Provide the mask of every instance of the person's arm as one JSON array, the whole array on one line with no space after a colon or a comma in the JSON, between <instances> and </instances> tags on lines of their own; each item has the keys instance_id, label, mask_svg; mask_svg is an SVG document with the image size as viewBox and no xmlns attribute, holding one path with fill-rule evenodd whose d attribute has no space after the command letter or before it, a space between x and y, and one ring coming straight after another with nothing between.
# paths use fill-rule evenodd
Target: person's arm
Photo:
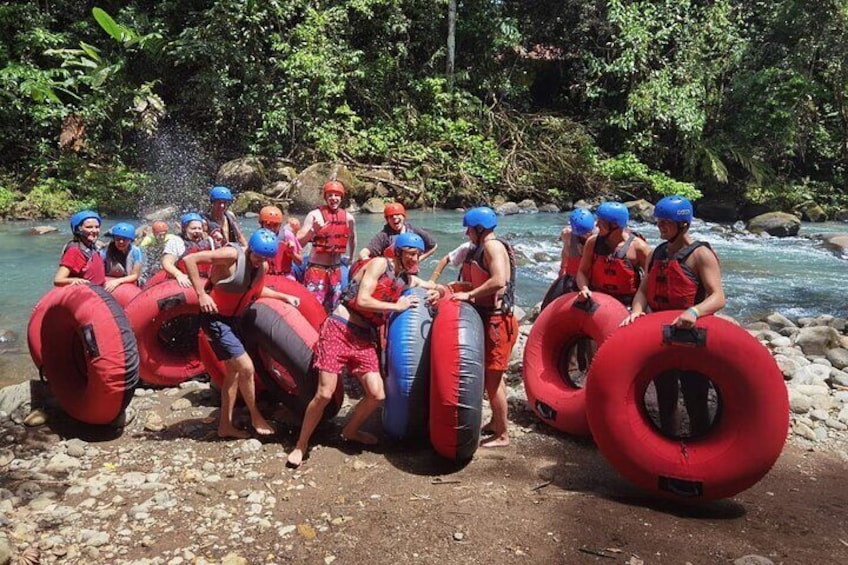
<instances>
[{"instance_id":1,"label":"person's arm","mask_svg":"<svg viewBox=\"0 0 848 565\"><path fill-rule=\"evenodd\" d=\"M87 261L80 251L74 248L70 248L65 252L60 261L60 265L54 276L53 282L54 286L63 286L84 284L88 284L91 282L84 278L71 276L73 266L76 272L80 272L84 267Z\"/></svg>"},{"instance_id":2,"label":"person's arm","mask_svg":"<svg viewBox=\"0 0 848 565\"><path fill-rule=\"evenodd\" d=\"M645 315L647 308L647 299L648 281L647 270L645 275L642 279L639 287L632 301L630 314L622 321L621 326L625 326L630 324L638 318ZM654 252L650 252L646 266L650 264L650 260Z\"/></svg>"},{"instance_id":3,"label":"person's arm","mask_svg":"<svg viewBox=\"0 0 848 565\"><path fill-rule=\"evenodd\" d=\"M177 280L179 285L184 288L192 287L190 279L188 276L177 268L176 264L178 260L177 256L169 253L167 253L162 256L162 268L172 277Z\"/></svg>"},{"instance_id":4,"label":"person's arm","mask_svg":"<svg viewBox=\"0 0 848 565\"><path fill-rule=\"evenodd\" d=\"M287 303L295 307L298 307L300 303L300 299L296 296L280 292L272 289L264 285L259 297L266 298L277 299Z\"/></svg>"},{"instance_id":5,"label":"person's arm","mask_svg":"<svg viewBox=\"0 0 848 565\"><path fill-rule=\"evenodd\" d=\"M355 256L357 241L355 219L353 215L347 212L348 222L348 227L350 231L350 235L348 245L348 256L349 264L353 262Z\"/></svg>"},{"instance_id":6,"label":"person's arm","mask_svg":"<svg viewBox=\"0 0 848 565\"><path fill-rule=\"evenodd\" d=\"M231 264L238 260L238 252L235 248L227 246L227 247L215 250L197 252L188 255L183 258L186 270L187 276L198 297L201 312L210 313L218 313L217 305L212 298L206 291L206 282L201 276L198 268L198 264Z\"/></svg>"},{"instance_id":7,"label":"person's arm","mask_svg":"<svg viewBox=\"0 0 848 565\"><path fill-rule=\"evenodd\" d=\"M429 280L433 282L437 281L441 274L448 264L450 260L450 255L446 255L440 259L431 275Z\"/></svg>"},{"instance_id":8,"label":"person's arm","mask_svg":"<svg viewBox=\"0 0 848 565\"><path fill-rule=\"evenodd\" d=\"M428 302L432 303L448 294L448 288L444 285L439 284L432 280L425 280L415 275L411 275L409 285L410 288L419 287L423 288L427 290L427 295L426 297Z\"/></svg>"},{"instance_id":9,"label":"person's arm","mask_svg":"<svg viewBox=\"0 0 848 565\"><path fill-rule=\"evenodd\" d=\"M452 299L457 300L474 300L472 299L493 295L505 288L508 281L509 259L508 253L501 243L496 240L490 240L484 243L484 253L489 270L490 276L482 285L468 292L461 292L453 294Z\"/></svg>"},{"instance_id":10,"label":"person's arm","mask_svg":"<svg viewBox=\"0 0 848 565\"><path fill-rule=\"evenodd\" d=\"M634 241L639 242L636 246L636 266L641 269L642 273L647 273L648 262L651 252L650 244L643 240L638 238Z\"/></svg>"},{"instance_id":11,"label":"person's arm","mask_svg":"<svg viewBox=\"0 0 848 565\"><path fill-rule=\"evenodd\" d=\"M588 300L591 296L591 290L589 289L590 277L594 255L594 250L597 238L597 235L592 235L587 240L582 253L581 260L576 279L577 288L583 300Z\"/></svg>"},{"instance_id":12,"label":"person's arm","mask_svg":"<svg viewBox=\"0 0 848 565\"><path fill-rule=\"evenodd\" d=\"M356 299L356 305L366 311L379 312L402 312L409 308L418 304L419 300L417 296L403 296L399 298L397 302L388 302L379 300L373 296L376 285L380 277L388 269L388 261L384 258L376 258L369 262L362 275Z\"/></svg>"},{"instance_id":13,"label":"person's arm","mask_svg":"<svg viewBox=\"0 0 848 565\"><path fill-rule=\"evenodd\" d=\"M725 306L726 300L721 279L720 266L714 253L708 248L700 247L692 255L692 268L705 288L705 296L702 301L687 309L672 321L672 325L680 327L691 327L699 317L717 312Z\"/></svg>"},{"instance_id":14,"label":"person's arm","mask_svg":"<svg viewBox=\"0 0 848 565\"><path fill-rule=\"evenodd\" d=\"M316 233L320 228L321 226L316 219L316 213L320 216L320 211L313 211L308 213L300 230L297 232L296 237L301 245L305 245L311 241Z\"/></svg>"}]
</instances>

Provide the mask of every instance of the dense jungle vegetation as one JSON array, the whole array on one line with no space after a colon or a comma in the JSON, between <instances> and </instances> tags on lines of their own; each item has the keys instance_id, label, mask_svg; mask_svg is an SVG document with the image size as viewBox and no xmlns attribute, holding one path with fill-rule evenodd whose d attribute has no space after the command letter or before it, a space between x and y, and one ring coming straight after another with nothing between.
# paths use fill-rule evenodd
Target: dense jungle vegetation
<instances>
[{"instance_id":1,"label":"dense jungle vegetation","mask_svg":"<svg viewBox=\"0 0 848 565\"><path fill-rule=\"evenodd\" d=\"M0 3L0 216L55 216L81 205L96 205L106 212L134 210L152 176L147 147L160 135L188 141L206 157L186 183L208 184L220 162L250 154L270 162L283 159L301 167L321 159L393 167L403 180L424 186L433 204L446 200L489 201L498 196L562 203L612 190L649 197L676 192L712 195L789 207L812 198L829 210L845 205L848 158L848 0L269 0L19 0Z\"/></svg>"}]
</instances>

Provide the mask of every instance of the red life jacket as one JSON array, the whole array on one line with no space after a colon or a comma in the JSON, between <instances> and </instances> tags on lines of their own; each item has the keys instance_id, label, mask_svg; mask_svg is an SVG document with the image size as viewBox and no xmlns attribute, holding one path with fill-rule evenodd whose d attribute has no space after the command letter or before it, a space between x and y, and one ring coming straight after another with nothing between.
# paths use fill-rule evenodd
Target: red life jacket
<instances>
[{"instance_id":1,"label":"red life jacket","mask_svg":"<svg viewBox=\"0 0 848 565\"><path fill-rule=\"evenodd\" d=\"M86 246L77 240L72 240L65 245L62 252L62 256L72 247L79 249L87 261L82 270L77 273L71 272L69 276L83 278L94 284L102 286L106 281L106 272L105 263L101 255L95 248Z\"/></svg>"},{"instance_id":2,"label":"red life jacket","mask_svg":"<svg viewBox=\"0 0 848 565\"><path fill-rule=\"evenodd\" d=\"M714 253L708 243L696 241L676 253L672 258L668 258L668 242L664 242L655 249L648 269L647 302L652 311L683 309L693 306L704 299L706 292L702 282L694 271L685 263L689 256L699 247L706 247Z\"/></svg>"},{"instance_id":3,"label":"red life jacket","mask_svg":"<svg viewBox=\"0 0 848 565\"><path fill-rule=\"evenodd\" d=\"M265 266L255 269L249 265L244 249L238 244L231 243L227 245L236 249L238 254L235 270L231 276L215 283L209 291L209 294L216 303L220 315L229 317L238 316L261 294L264 284Z\"/></svg>"},{"instance_id":4,"label":"red life jacket","mask_svg":"<svg viewBox=\"0 0 848 565\"><path fill-rule=\"evenodd\" d=\"M485 314L500 313L511 314L515 300L514 295L516 268L514 249L505 241L496 237L497 241L504 245L508 253L510 269L510 278L502 294L497 293L484 297L474 299L475 306ZM473 288L478 288L491 278L491 273L484 264L484 246L480 243L469 253L460 269L459 281L470 282ZM500 309L495 307L500 297L501 303Z\"/></svg>"},{"instance_id":5,"label":"red life jacket","mask_svg":"<svg viewBox=\"0 0 848 565\"><path fill-rule=\"evenodd\" d=\"M186 250L183 257L190 254L213 249L213 245L209 237L204 237L201 241L197 242L184 239ZM198 265L198 272L204 277L208 277L211 268L211 264ZM185 263L182 258L175 264L177 268L184 273L186 273Z\"/></svg>"},{"instance_id":6,"label":"red life jacket","mask_svg":"<svg viewBox=\"0 0 848 565\"><path fill-rule=\"evenodd\" d=\"M361 281L355 280L356 275L365 269L366 265L375 258L371 258L366 260L355 263L350 272L349 277L350 283L341 298L341 302L347 308L357 314L374 327L379 327L385 324L390 313L382 312L366 311L356 304ZM397 302L406 286L405 281L400 277L395 277L390 263L386 270L378 280L372 296L378 300L386 302Z\"/></svg>"},{"instance_id":7,"label":"red life jacket","mask_svg":"<svg viewBox=\"0 0 848 565\"><path fill-rule=\"evenodd\" d=\"M609 248L605 238L598 236L595 243L594 256L590 280L590 289L606 293L626 303L630 302L638 290L642 274L627 257L627 253L632 243L636 237L644 239L640 234L631 233L627 240L619 249L614 251Z\"/></svg>"},{"instance_id":8,"label":"red life jacket","mask_svg":"<svg viewBox=\"0 0 848 565\"><path fill-rule=\"evenodd\" d=\"M576 277L581 261L584 244L573 233L569 235L569 239L567 243L567 254L566 258L561 264L559 276L566 274Z\"/></svg>"},{"instance_id":9,"label":"red life jacket","mask_svg":"<svg viewBox=\"0 0 848 565\"><path fill-rule=\"evenodd\" d=\"M278 249L274 259L268 261L268 274L277 275L287 275L291 273L292 269L293 255L293 251L290 245L282 241L278 245Z\"/></svg>"},{"instance_id":10,"label":"red life jacket","mask_svg":"<svg viewBox=\"0 0 848 565\"><path fill-rule=\"evenodd\" d=\"M339 208L336 212L332 212L328 206L324 205L319 208L325 224L314 236L312 242L313 250L320 253L342 254L346 252L350 235L346 210Z\"/></svg>"}]
</instances>

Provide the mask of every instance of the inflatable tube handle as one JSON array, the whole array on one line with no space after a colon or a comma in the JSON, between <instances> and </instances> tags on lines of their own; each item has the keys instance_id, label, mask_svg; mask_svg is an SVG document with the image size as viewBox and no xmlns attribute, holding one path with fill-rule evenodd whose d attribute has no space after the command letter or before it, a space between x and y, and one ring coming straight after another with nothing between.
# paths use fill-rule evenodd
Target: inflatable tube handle
<instances>
[{"instance_id":1,"label":"inflatable tube handle","mask_svg":"<svg viewBox=\"0 0 848 565\"><path fill-rule=\"evenodd\" d=\"M590 298L583 301L575 300L571 307L582 310L591 315L595 313L600 307L599 303L595 301Z\"/></svg>"},{"instance_id":2,"label":"inflatable tube handle","mask_svg":"<svg viewBox=\"0 0 848 565\"><path fill-rule=\"evenodd\" d=\"M696 327L688 329L678 328L671 325L663 325L663 343L667 345L675 344L694 347L702 347L706 346L707 331L706 328L698 328Z\"/></svg>"},{"instance_id":3,"label":"inflatable tube handle","mask_svg":"<svg viewBox=\"0 0 848 565\"><path fill-rule=\"evenodd\" d=\"M172 295L158 300L157 305L159 312L164 312L173 309L186 303L186 298L185 294L181 292L181 293Z\"/></svg>"},{"instance_id":4,"label":"inflatable tube handle","mask_svg":"<svg viewBox=\"0 0 848 565\"><path fill-rule=\"evenodd\" d=\"M703 483L700 481L694 481L662 476L658 476L658 486L659 490L666 491L678 496L686 498L698 497L703 496Z\"/></svg>"},{"instance_id":5,"label":"inflatable tube handle","mask_svg":"<svg viewBox=\"0 0 848 565\"><path fill-rule=\"evenodd\" d=\"M91 358L96 358L100 356L99 349L94 331L93 325L89 324L81 328L83 339L88 353Z\"/></svg>"}]
</instances>

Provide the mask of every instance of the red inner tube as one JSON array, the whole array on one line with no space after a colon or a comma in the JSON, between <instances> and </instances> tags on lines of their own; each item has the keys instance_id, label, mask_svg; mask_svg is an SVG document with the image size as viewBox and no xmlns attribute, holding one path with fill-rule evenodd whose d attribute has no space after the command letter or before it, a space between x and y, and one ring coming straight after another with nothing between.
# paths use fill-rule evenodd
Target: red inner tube
<instances>
[{"instance_id":1,"label":"red inner tube","mask_svg":"<svg viewBox=\"0 0 848 565\"><path fill-rule=\"evenodd\" d=\"M205 372L197 350L197 334L199 326L199 308L198 297L193 289L180 287L176 280L168 280L141 292L126 308L126 312L138 340L141 376L145 383L162 386L173 386L201 375Z\"/></svg>"},{"instance_id":2,"label":"red inner tube","mask_svg":"<svg viewBox=\"0 0 848 565\"><path fill-rule=\"evenodd\" d=\"M587 411L593 436L603 455L621 474L639 486L667 498L707 500L729 497L752 486L766 474L780 454L786 438L789 422L788 395L781 372L768 350L742 328L714 316L701 317L697 322L698 334L663 331L680 312L668 311L645 316L612 335L598 351L592 364L586 390ZM704 435L689 441L675 440L662 434L648 416L644 400L647 388L655 377L672 370L693 371L707 377L715 387L721 399L721 415ZM693 343L684 343L681 338L697 337Z\"/></svg>"},{"instance_id":3,"label":"red inner tube","mask_svg":"<svg viewBox=\"0 0 848 565\"><path fill-rule=\"evenodd\" d=\"M124 283L126 284L121 284L111 293L118 303L124 308L137 296L142 292L142 289L134 283Z\"/></svg>"},{"instance_id":4,"label":"red inner tube","mask_svg":"<svg viewBox=\"0 0 848 565\"><path fill-rule=\"evenodd\" d=\"M138 381L138 352L135 338L123 311L114 298L101 287L93 285L79 285L53 289L38 303L28 329L32 357L63 409L73 418L89 424L107 424L113 421L130 402Z\"/></svg>"},{"instance_id":5,"label":"red inner tube","mask_svg":"<svg viewBox=\"0 0 848 565\"><path fill-rule=\"evenodd\" d=\"M322 323L327 318L327 314L322 305L318 301L313 294L308 291L305 286L298 282L289 279L283 275L266 275L265 280L265 286L277 291L295 296L300 299L298 310L317 332L319 330Z\"/></svg>"},{"instance_id":6,"label":"red inner tube","mask_svg":"<svg viewBox=\"0 0 848 565\"><path fill-rule=\"evenodd\" d=\"M522 373L529 404L540 419L555 428L573 435L587 436L590 432L585 403L585 390L572 383L564 372L568 368L562 366L562 360L571 348L582 338L588 337L599 345L617 330L620 324L628 315L627 309L615 298L599 292L594 292L591 301L577 302L578 293L570 293L557 298L542 312L535 322L528 337L524 352Z\"/></svg>"}]
</instances>

